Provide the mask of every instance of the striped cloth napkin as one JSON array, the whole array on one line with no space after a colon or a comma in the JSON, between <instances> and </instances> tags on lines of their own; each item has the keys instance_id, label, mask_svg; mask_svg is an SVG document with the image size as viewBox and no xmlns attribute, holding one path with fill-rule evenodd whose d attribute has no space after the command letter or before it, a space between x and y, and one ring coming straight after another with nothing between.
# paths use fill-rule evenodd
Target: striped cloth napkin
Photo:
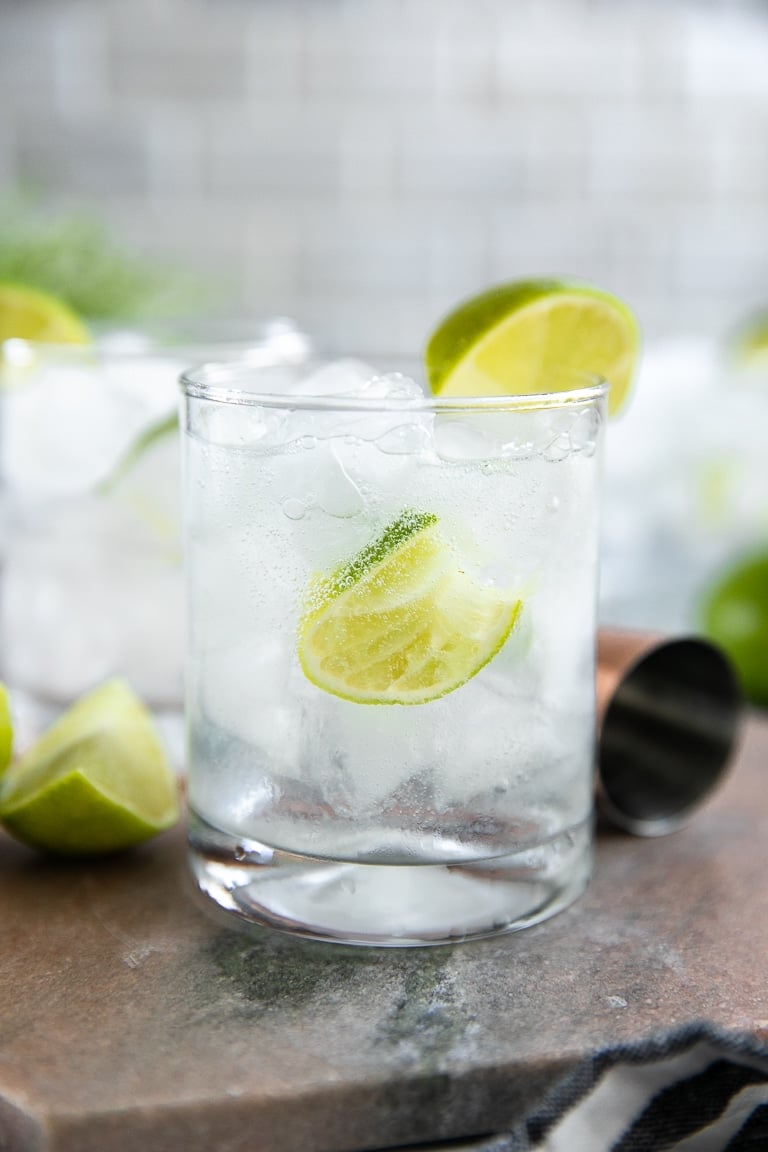
<instances>
[{"instance_id":1,"label":"striped cloth napkin","mask_svg":"<svg viewBox=\"0 0 768 1152\"><path fill-rule=\"evenodd\" d=\"M460 1146L472 1152L768 1152L768 1046L750 1037L723 1032L707 1024L695 1024L678 1031L602 1051L584 1061L549 1093L537 1109L514 1131Z\"/></svg>"}]
</instances>

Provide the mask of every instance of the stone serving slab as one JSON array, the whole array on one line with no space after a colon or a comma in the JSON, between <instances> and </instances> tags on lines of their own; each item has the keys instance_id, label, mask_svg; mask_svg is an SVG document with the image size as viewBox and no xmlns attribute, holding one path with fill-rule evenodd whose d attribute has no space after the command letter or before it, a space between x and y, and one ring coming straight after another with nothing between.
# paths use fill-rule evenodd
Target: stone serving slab
<instances>
[{"instance_id":1,"label":"stone serving slab","mask_svg":"<svg viewBox=\"0 0 768 1152\"><path fill-rule=\"evenodd\" d=\"M686 829L659 840L641 840L600 829L594 883L577 905L541 926L510 936L438 949L371 950L298 942L267 933L243 934L206 910L187 876L182 828L126 856L89 863L44 862L6 837L0 837L0 1149L30 1152L358 1152L503 1130L579 1058L600 1047L700 1019L753 1034L768 1035L768 718L752 716L732 771L719 792Z\"/></svg>"}]
</instances>

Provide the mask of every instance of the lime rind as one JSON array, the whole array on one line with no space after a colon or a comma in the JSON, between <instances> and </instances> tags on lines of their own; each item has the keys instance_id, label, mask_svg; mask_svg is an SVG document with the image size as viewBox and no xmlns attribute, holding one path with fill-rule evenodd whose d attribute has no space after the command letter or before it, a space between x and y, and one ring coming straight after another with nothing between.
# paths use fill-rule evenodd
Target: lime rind
<instances>
[{"instance_id":1,"label":"lime rind","mask_svg":"<svg viewBox=\"0 0 768 1152\"><path fill-rule=\"evenodd\" d=\"M129 721L122 720L117 724L106 718L104 724L90 732L61 739L56 746L42 749L40 740L8 770L0 794L0 815L4 816L19 806L35 800L60 780L76 772L91 783L102 795L140 814L141 810L148 821L164 825L175 805L175 790L164 783L158 787L154 768L148 771L146 765L165 762L165 752L151 731L133 718Z\"/></svg>"},{"instance_id":2,"label":"lime rind","mask_svg":"<svg viewBox=\"0 0 768 1152\"><path fill-rule=\"evenodd\" d=\"M60 777L43 793L21 800L14 806L2 809L2 821L8 832L30 846L63 855L84 856L120 851L143 842L176 823L178 812L170 809L162 820L148 820L127 804L98 787L81 770L73 770Z\"/></svg>"},{"instance_id":3,"label":"lime rind","mask_svg":"<svg viewBox=\"0 0 768 1152\"><path fill-rule=\"evenodd\" d=\"M345 611L351 614L358 612L367 614L380 603L394 609L401 601L413 601L415 584L420 581L425 592L438 577L435 568L440 550L430 529L437 524L437 516L407 509L349 560L340 565L330 576L318 574L313 577L305 593L304 621L338 597L345 595ZM411 563L393 571L389 565L383 574L380 568L394 553L408 542ZM374 583L365 583L366 577L373 572L377 574Z\"/></svg>"},{"instance_id":4,"label":"lime rind","mask_svg":"<svg viewBox=\"0 0 768 1152\"><path fill-rule=\"evenodd\" d=\"M437 524L437 518L434 514L405 509L396 519L386 526L379 536L365 546L350 560L337 569L327 584L326 593L329 597L337 596L348 590L372 570L376 568L397 549L425 529Z\"/></svg>"}]
</instances>

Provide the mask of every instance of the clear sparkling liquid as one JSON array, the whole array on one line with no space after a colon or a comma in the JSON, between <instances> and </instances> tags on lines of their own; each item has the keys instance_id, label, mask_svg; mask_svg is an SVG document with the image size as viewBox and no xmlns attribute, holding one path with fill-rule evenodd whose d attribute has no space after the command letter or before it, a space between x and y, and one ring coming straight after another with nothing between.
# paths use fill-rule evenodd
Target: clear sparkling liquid
<instances>
[{"instance_id":1,"label":"clear sparkling liquid","mask_svg":"<svg viewBox=\"0 0 768 1152\"><path fill-rule=\"evenodd\" d=\"M353 940L405 943L505 931L550 914L583 888L588 870L594 722L594 616L596 548L597 410L436 417L404 411L379 413L234 412L202 402L188 440L187 477L190 491L187 560L191 581L192 658L189 677L189 795L196 823L191 849L201 887L240 915L308 934ZM329 573L359 550L407 507L436 514L448 543L477 579L511 591L524 602L520 621L500 653L465 685L439 700L416 706L358 704L333 697L307 681L296 657L304 592L316 572ZM236 861L236 846L251 843L270 862ZM262 897L268 878L276 903ZM392 902L401 910L392 927Z\"/></svg>"}]
</instances>

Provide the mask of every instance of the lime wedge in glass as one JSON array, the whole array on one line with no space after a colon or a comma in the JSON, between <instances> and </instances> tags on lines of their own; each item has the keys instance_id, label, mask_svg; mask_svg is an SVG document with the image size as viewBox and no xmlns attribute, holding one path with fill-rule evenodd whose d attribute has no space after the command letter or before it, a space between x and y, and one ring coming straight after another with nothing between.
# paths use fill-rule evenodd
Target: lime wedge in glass
<instances>
[{"instance_id":1,"label":"lime wedge in glass","mask_svg":"<svg viewBox=\"0 0 768 1152\"><path fill-rule=\"evenodd\" d=\"M626 403L639 353L639 327L630 309L616 297L590 286L559 281L533 280L500 285L462 303L441 321L428 342L425 355L427 376L433 393L444 396L526 395L555 392L574 388L574 376L600 376L610 383L608 414L616 416Z\"/></svg>"},{"instance_id":2,"label":"lime wedge in glass","mask_svg":"<svg viewBox=\"0 0 768 1152\"><path fill-rule=\"evenodd\" d=\"M176 779L148 712L125 682L113 679L83 697L50 727L25 754L12 763L0 780L0 821L13 836L42 851L71 855L89 855L116 851L136 844L175 824L180 814Z\"/></svg>"},{"instance_id":3,"label":"lime wedge in glass","mask_svg":"<svg viewBox=\"0 0 768 1152\"><path fill-rule=\"evenodd\" d=\"M181 564L180 526L179 455L180 448L178 414L175 410L151 424L140 432L118 460L110 473L96 488L97 495L115 501L139 520L143 528L155 542L161 542L168 547L168 559L175 564Z\"/></svg>"},{"instance_id":4,"label":"lime wedge in glass","mask_svg":"<svg viewBox=\"0 0 768 1152\"><path fill-rule=\"evenodd\" d=\"M375 539L330 577L317 579L307 592L307 607L300 629L299 657L306 677L318 687L331 694L361 704L422 704L443 696L467 682L497 654L509 636L521 610L521 601L474 580L443 538L436 515L405 510Z\"/></svg>"},{"instance_id":5,"label":"lime wedge in glass","mask_svg":"<svg viewBox=\"0 0 768 1152\"><path fill-rule=\"evenodd\" d=\"M87 329L79 318L65 303L46 293L19 284L2 282L0 286L0 344L5 340L15 338L48 343L88 343L90 339Z\"/></svg>"}]
</instances>

